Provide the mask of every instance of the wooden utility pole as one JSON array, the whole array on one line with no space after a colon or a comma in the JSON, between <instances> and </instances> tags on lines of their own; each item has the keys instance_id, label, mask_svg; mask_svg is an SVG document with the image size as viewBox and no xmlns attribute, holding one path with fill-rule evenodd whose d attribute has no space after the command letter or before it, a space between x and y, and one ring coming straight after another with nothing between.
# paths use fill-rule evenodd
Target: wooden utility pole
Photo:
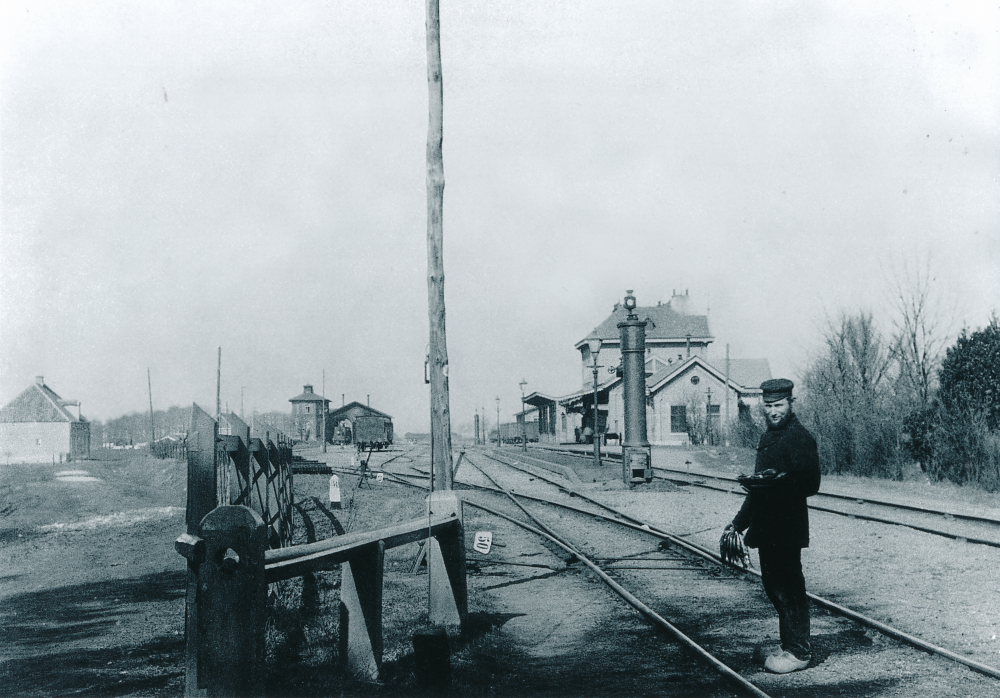
<instances>
[{"instance_id":1,"label":"wooden utility pole","mask_svg":"<svg viewBox=\"0 0 1000 698\"><path fill-rule=\"evenodd\" d=\"M730 364L729 343L726 346L726 381L725 404L725 425L724 429L725 439L725 446L729 447L730 419L730 388L729 384L730 380Z\"/></svg>"},{"instance_id":2,"label":"wooden utility pole","mask_svg":"<svg viewBox=\"0 0 1000 698\"><path fill-rule=\"evenodd\" d=\"M442 147L443 139L443 93L440 34L439 0L427 0L426 24L429 122L426 151L427 169L426 183L428 208L427 231L430 366L430 385L432 477L436 480L435 489L450 490L453 486L453 472L446 332L445 291L443 261L443 208L444 180Z\"/></svg>"},{"instance_id":3,"label":"wooden utility pole","mask_svg":"<svg viewBox=\"0 0 1000 698\"><path fill-rule=\"evenodd\" d=\"M325 369L323 369L322 378L321 409L322 419L321 430L322 450L323 454L327 452L326 421L327 412L325 394Z\"/></svg>"},{"instance_id":4,"label":"wooden utility pole","mask_svg":"<svg viewBox=\"0 0 1000 698\"><path fill-rule=\"evenodd\" d=\"M153 406L151 394L151 384L150 369L147 367L147 376L149 397L150 411L151 439L151 444L155 443L155 426L153 412Z\"/></svg>"},{"instance_id":5,"label":"wooden utility pole","mask_svg":"<svg viewBox=\"0 0 1000 698\"><path fill-rule=\"evenodd\" d=\"M216 407L216 420L218 423L221 419L221 345L218 349L217 374L217 384Z\"/></svg>"}]
</instances>

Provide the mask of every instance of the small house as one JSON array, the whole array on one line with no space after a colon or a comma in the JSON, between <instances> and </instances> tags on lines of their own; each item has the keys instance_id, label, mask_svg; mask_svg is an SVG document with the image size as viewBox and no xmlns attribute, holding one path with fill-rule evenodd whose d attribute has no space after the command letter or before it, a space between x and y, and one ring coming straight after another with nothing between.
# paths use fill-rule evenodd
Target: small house
<instances>
[{"instance_id":1,"label":"small house","mask_svg":"<svg viewBox=\"0 0 1000 698\"><path fill-rule=\"evenodd\" d=\"M36 382L0 409L0 457L4 462L43 463L58 463L90 457L90 423L80 415L80 405L78 401L64 400L44 383L44 377L38 375ZM77 414L73 415L66 407L77 406Z\"/></svg>"}]
</instances>

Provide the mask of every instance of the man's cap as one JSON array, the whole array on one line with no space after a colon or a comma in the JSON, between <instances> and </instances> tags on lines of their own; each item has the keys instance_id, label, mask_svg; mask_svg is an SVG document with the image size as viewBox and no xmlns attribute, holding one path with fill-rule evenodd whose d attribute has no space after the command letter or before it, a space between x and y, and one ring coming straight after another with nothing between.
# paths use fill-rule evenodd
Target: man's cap
<instances>
[{"instance_id":1,"label":"man's cap","mask_svg":"<svg viewBox=\"0 0 1000 698\"><path fill-rule=\"evenodd\" d=\"M791 397L794 385L792 381L787 379L773 379L763 382L760 386L763 392L763 402L772 402Z\"/></svg>"}]
</instances>

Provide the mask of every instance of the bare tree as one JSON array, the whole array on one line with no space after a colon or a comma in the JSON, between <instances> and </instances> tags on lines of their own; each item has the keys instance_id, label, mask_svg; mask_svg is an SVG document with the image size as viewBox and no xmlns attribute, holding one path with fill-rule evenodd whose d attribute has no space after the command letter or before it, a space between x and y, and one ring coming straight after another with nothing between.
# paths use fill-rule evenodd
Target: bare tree
<instances>
[{"instance_id":1,"label":"bare tree","mask_svg":"<svg viewBox=\"0 0 1000 698\"><path fill-rule=\"evenodd\" d=\"M824 336L823 352L813 363L808 372L810 387L834 400L843 409L857 408L859 401L871 402L878 399L889 375L892 364L892 356L888 345L875 324L872 313L860 312L852 317L842 313L838 321L829 321Z\"/></svg>"},{"instance_id":2,"label":"bare tree","mask_svg":"<svg viewBox=\"0 0 1000 698\"><path fill-rule=\"evenodd\" d=\"M928 258L922 263L906 264L892 272L890 284L894 316L892 320L894 332L891 342L891 350L898 367L899 391L917 409L927 408L937 387L937 374L951 330L942 294L936 291L930 262Z\"/></svg>"},{"instance_id":3,"label":"bare tree","mask_svg":"<svg viewBox=\"0 0 1000 698\"><path fill-rule=\"evenodd\" d=\"M854 315L841 314L837 321L829 320L822 348L803 376L804 404L800 413L819 441L822 468L829 472L851 472L861 475L879 474L897 477L901 475L898 447L899 416L890 399L890 382L893 375L893 360L889 345L877 327L871 313L860 312Z\"/></svg>"}]
</instances>

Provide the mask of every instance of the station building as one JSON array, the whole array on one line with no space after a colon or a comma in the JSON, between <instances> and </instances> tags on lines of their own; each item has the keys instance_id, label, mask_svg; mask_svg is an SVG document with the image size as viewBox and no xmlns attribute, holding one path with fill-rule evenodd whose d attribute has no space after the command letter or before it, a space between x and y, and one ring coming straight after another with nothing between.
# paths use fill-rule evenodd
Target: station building
<instances>
[{"instance_id":1,"label":"station building","mask_svg":"<svg viewBox=\"0 0 1000 698\"><path fill-rule=\"evenodd\" d=\"M44 377L37 375L35 383L25 390L0 410L0 458L6 463L58 463L90 457L90 424L80 413L79 401L63 399L44 383ZM71 405L78 408L75 417L68 409Z\"/></svg>"},{"instance_id":2,"label":"station building","mask_svg":"<svg viewBox=\"0 0 1000 698\"><path fill-rule=\"evenodd\" d=\"M709 345L714 341L706 315L691 314L689 296L686 292L682 295L674 293L670 302L635 309L635 315L647 322L645 336L646 409L647 437L653 445L678 445L720 441L726 426L736 420L741 404L746 408L761 403L760 383L772 377L767 359L709 359ZM525 397L525 409L517 415L517 420L538 421L539 442L574 443L594 429L594 363L589 346L590 339L599 338L602 344L598 356L596 400L598 408L596 431L605 439L620 441L624 424L624 384L619 372L622 357L618 324L626 319L627 310L617 302L610 315L574 346L580 353L581 389L559 398L536 391Z\"/></svg>"}]
</instances>

